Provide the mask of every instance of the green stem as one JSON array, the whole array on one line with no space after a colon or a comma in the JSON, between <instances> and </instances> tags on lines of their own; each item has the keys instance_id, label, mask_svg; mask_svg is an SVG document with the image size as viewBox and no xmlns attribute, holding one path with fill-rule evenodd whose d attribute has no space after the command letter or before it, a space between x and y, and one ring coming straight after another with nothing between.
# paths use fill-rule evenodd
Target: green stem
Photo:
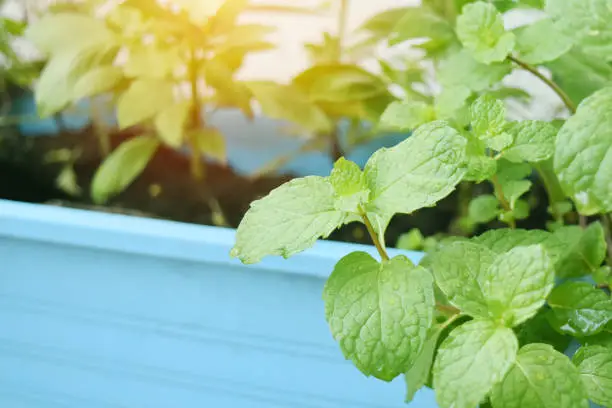
<instances>
[{"instance_id":1,"label":"green stem","mask_svg":"<svg viewBox=\"0 0 612 408\"><path fill-rule=\"evenodd\" d=\"M605 237L607 245L607 254L608 252L607 261L608 265L612 265L612 224L610 218L610 214L602 214L601 219L604 227Z\"/></svg>"},{"instance_id":2,"label":"green stem","mask_svg":"<svg viewBox=\"0 0 612 408\"><path fill-rule=\"evenodd\" d=\"M561 87L551 80L545 76L535 67L511 55L507 56L508 60L516 64L527 71L531 73L538 78L543 82L557 94L571 113L574 114L576 111L576 106L569 96L565 92Z\"/></svg>"},{"instance_id":3,"label":"green stem","mask_svg":"<svg viewBox=\"0 0 612 408\"><path fill-rule=\"evenodd\" d=\"M93 129L98 140L99 147L100 151L100 156L105 159L111 152L111 145L110 136L103 123L103 120L99 111L96 101L91 100L90 112L92 120Z\"/></svg>"},{"instance_id":4,"label":"green stem","mask_svg":"<svg viewBox=\"0 0 612 408\"><path fill-rule=\"evenodd\" d=\"M462 316L459 312L457 312L448 318L445 322L440 325L440 330L444 330L445 329Z\"/></svg>"},{"instance_id":5,"label":"green stem","mask_svg":"<svg viewBox=\"0 0 612 408\"><path fill-rule=\"evenodd\" d=\"M338 64L342 63L343 58L348 19L349 7L349 0L341 0L340 7L337 19L338 32L337 37L337 43L335 59ZM339 134L338 123L336 122L330 136L331 152L330 152L332 159L334 162L344 156L344 153L340 141Z\"/></svg>"},{"instance_id":6,"label":"green stem","mask_svg":"<svg viewBox=\"0 0 612 408\"><path fill-rule=\"evenodd\" d=\"M390 259L384 247L379 238L378 234L373 227L364 209L360 207L360 215L374 244L377 250L383 261L387 261Z\"/></svg>"},{"instance_id":7,"label":"green stem","mask_svg":"<svg viewBox=\"0 0 612 408\"><path fill-rule=\"evenodd\" d=\"M566 198L561 191L559 184L554 173L548 167L543 164L537 163L533 163L533 166L539 175L547 193L549 200L549 204L553 213L554 220L558 222L563 222L563 215L558 212L555 204L562 201Z\"/></svg>"},{"instance_id":8,"label":"green stem","mask_svg":"<svg viewBox=\"0 0 612 408\"><path fill-rule=\"evenodd\" d=\"M349 10L349 0L341 0L339 13L338 16L338 42L336 59L339 64L342 60L344 44L347 30L347 26Z\"/></svg>"},{"instance_id":9,"label":"green stem","mask_svg":"<svg viewBox=\"0 0 612 408\"><path fill-rule=\"evenodd\" d=\"M512 211L510 204L506 198L504 194L500 183L497 174L491 178L492 185L493 183L494 191L495 195L505 211ZM516 221L512 218L508 223L511 229L516 229Z\"/></svg>"},{"instance_id":10,"label":"green stem","mask_svg":"<svg viewBox=\"0 0 612 408\"><path fill-rule=\"evenodd\" d=\"M195 48L192 47L189 64L189 77L191 88L191 97L192 97L190 110L191 114L191 120L190 129L195 130L203 128L204 124L201 114L199 99L198 80L198 61ZM190 159L190 167L191 173L195 180L199 181L204 178L204 167L198 141L194 132L189 132L188 142L189 142L192 152Z\"/></svg>"}]
</instances>

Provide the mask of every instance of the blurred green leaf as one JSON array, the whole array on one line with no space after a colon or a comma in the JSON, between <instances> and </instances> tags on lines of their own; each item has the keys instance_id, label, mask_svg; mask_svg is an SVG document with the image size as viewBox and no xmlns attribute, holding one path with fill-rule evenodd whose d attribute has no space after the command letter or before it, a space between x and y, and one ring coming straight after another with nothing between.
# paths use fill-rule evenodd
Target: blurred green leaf
<instances>
[{"instance_id":1,"label":"blurred green leaf","mask_svg":"<svg viewBox=\"0 0 612 408\"><path fill-rule=\"evenodd\" d=\"M97 95L111 90L124 79L123 72L120 67L110 66L97 66L90 70L79 78L74 85L71 99L76 100Z\"/></svg>"},{"instance_id":2,"label":"blurred green leaf","mask_svg":"<svg viewBox=\"0 0 612 408\"><path fill-rule=\"evenodd\" d=\"M307 130L318 132L329 132L332 128L332 122L318 106L309 100L308 96L295 86L278 84L271 81L259 81L257 82L246 82L246 85L260 105L265 115L273 119L288 120L297 124Z\"/></svg>"},{"instance_id":3,"label":"blurred green leaf","mask_svg":"<svg viewBox=\"0 0 612 408\"><path fill-rule=\"evenodd\" d=\"M403 131L412 130L425 123L435 120L435 113L433 107L423 102L406 100L391 103L384 112L381 117L378 125L381 130Z\"/></svg>"},{"instance_id":4,"label":"blurred green leaf","mask_svg":"<svg viewBox=\"0 0 612 408\"><path fill-rule=\"evenodd\" d=\"M435 42L445 44L451 43L456 40L453 28L447 20L428 7L411 7L403 9L405 14L397 22L389 39L389 44L394 45L411 39L422 38L428 38Z\"/></svg>"},{"instance_id":5,"label":"blurred green leaf","mask_svg":"<svg viewBox=\"0 0 612 408\"><path fill-rule=\"evenodd\" d=\"M455 53L442 62L437 72L440 83L445 87L466 87L471 90L477 92L483 91L502 80L508 74L512 71L512 66L509 62L494 63L487 65L477 61L465 50Z\"/></svg>"},{"instance_id":6,"label":"blurred green leaf","mask_svg":"<svg viewBox=\"0 0 612 408\"><path fill-rule=\"evenodd\" d=\"M201 154L217 160L222 163L227 163L227 155L225 139L222 134L217 128L208 127L207 128L194 130L189 133L188 137L197 141L197 145ZM197 154L195 151L193 154Z\"/></svg>"},{"instance_id":7,"label":"blurred green leaf","mask_svg":"<svg viewBox=\"0 0 612 408\"><path fill-rule=\"evenodd\" d=\"M500 212L499 202L495 196L486 194L488 195L482 195L475 198L470 202L468 212L470 217L474 222L481 223L487 223L497 218Z\"/></svg>"},{"instance_id":8,"label":"blurred green leaf","mask_svg":"<svg viewBox=\"0 0 612 408\"><path fill-rule=\"evenodd\" d=\"M191 106L189 102L184 101L169 106L158 113L155 118L154 122L158 135L163 142L174 148L178 148L183 144L185 132L185 128L188 119Z\"/></svg>"},{"instance_id":9,"label":"blurred green leaf","mask_svg":"<svg viewBox=\"0 0 612 408\"><path fill-rule=\"evenodd\" d=\"M300 73L293 79L292 83L309 97L313 101L335 102L340 103L366 99L388 92L386 84L377 76L355 65L343 64L327 64L312 67Z\"/></svg>"},{"instance_id":10,"label":"blurred green leaf","mask_svg":"<svg viewBox=\"0 0 612 408\"><path fill-rule=\"evenodd\" d=\"M54 55L45 66L35 88L35 98L39 115L43 117L47 117L60 111L73 101L74 86L81 76L102 64L109 64L115 56L116 48L105 45L101 45L83 50L73 49Z\"/></svg>"},{"instance_id":11,"label":"blurred green leaf","mask_svg":"<svg viewBox=\"0 0 612 408\"><path fill-rule=\"evenodd\" d=\"M126 76L140 79L144 78L163 79L171 76L175 67L181 63L178 48L161 49L153 46L148 46L136 49L132 49L128 58L124 66Z\"/></svg>"},{"instance_id":12,"label":"blurred green leaf","mask_svg":"<svg viewBox=\"0 0 612 408\"><path fill-rule=\"evenodd\" d=\"M235 80L233 71L225 65L224 61L216 57L205 62L202 69L206 83L216 91L215 102L218 107L237 107L249 118L253 118L253 112L251 106L251 100L252 96L247 86L243 82Z\"/></svg>"},{"instance_id":13,"label":"blurred green leaf","mask_svg":"<svg viewBox=\"0 0 612 408\"><path fill-rule=\"evenodd\" d=\"M37 46L42 51L51 55L61 53L73 52L85 49L93 46L108 45L117 41L117 39L111 30L108 29L103 20L93 18L82 13L67 13L47 14L43 15L41 19L29 26L26 31L25 36Z\"/></svg>"},{"instance_id":14,"label":"blurred green leaf","mask_svg":"<svg viewBox=\"0 0 612 408\"><path fill-rule=\"evenodd\" d=\"M599 58L587 55L580 49L576 47L556 60L547 63L546 66L552 73L552 78L570 97L576 104L580 103L586 97L612 83L612 66Z\"/></svg>"},{"instance_id":15,"label":"blurred green leaf","mask_svg":"<svg viewBox=\"0 0 612 408\"><path fill-rule=\"evenodd\" d=\"M520 59L529 64L540 64L544 62L555 60L570 50L573 44L573 39L561 33L550 19L543 19L529 25L514 30L516 37L516 50Z\"/></svg>"},{"instance_id":16,"label":"blurred green leaf","mask_svg":"<svg viewBox=\"0 0 612 408\"><path fill-rule=\"evenodd\" d=\"M102 163L96 172L92 180L91 193L93 201L98 204L104 203L112 196L121 192L127 187L141 174L159 146L159 143L157 139L145 136L139 136L124 142L111 153Z\"/></svg>"},{"instance_id":17,"label":"blurred green leaf","mask_svg":"<svg viewBox=\"0 0 612 408\"><path fill-rule=\"evenodd\" d=\"M173 88L171 83L161 80L144 79L134 81L127 90L119 98L117 105L117 114L119 127L122 129L133 126L151 118L168 107L174 104Z\"/></svg>"}]
</instances>

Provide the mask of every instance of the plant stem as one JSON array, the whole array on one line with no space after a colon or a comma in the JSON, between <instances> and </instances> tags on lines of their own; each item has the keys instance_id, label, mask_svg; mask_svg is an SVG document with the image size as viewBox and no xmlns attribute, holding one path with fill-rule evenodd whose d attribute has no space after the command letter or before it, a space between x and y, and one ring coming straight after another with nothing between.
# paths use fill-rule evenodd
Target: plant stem
<instances>
[{"instance_id":1,"label":"plant stem","mask_svg":"<svg viewBox=\"0 0 612 408\"><path fill-rule=\"evenodd\" d=\"M558 222L563 222L563 215L558 212L555 204L564 200L565 196L563 195L555 175L547 163L542 164L540 163L533 163L532 165L539 175L541 179L548 196L549 204L553 213L553 218Z\"/></svg>"},{"instance_id":2,"label":"plant stem","mask_svg":"<svg viewBox=\"0 0 612 408\"><path fill-rule=\"evenodd\" d=\"M340 7L337 18L337 28L338 28L336 49L335 56L336 63L341 64L343 59L343 52L347 28L349 5L349 0L341 0ZM329 136L330 142L330 153L331 157L334 162L344 156L344 153L340 142L340 138L338 126L338 121L335 121L333 129Z\"/></svg>"},{"instance_id":3,"label":"plant stem","mask_svg":"<svg viewBox=\"0 0 612 408\"><path fill-rule=\"evenodd\" d=\"M612 265L612 225L609 214L602 214L601 219L604 227L605 237L607 245L607 251L608 255L607 260L608 265Z\"/></svg>"},{"instance_id":4,"label":"plant stem","mask_svg":"<svg viewBox=\"0 0 612 408\"><path fill-rule=\"evenodd\" d=\"M509 61L513 62L522 68L531 73L538 78L543 82L557 94L571 113L574 114L576 111L576 106L569 96L565 92L562 88L553 81L549 79L545 76L535 67L511 55L507 57Z\"/></svg>"},{"instance_id":5,"label":"plant stem","mask_svg":"<svg viewBox=\"0 0 612 408\"><path fill-rule=\"evenodd\" d=\"M494 187L494 191L495 195L505 211L512 211L512 209L504 194L500 183L497 174L496 174L490 179ZM516 222L512 217L508 223L511 229L516 229Z\"/></svg>"},{"instance_id":6,"label":"plant stem","mask_svg":"<svg viewBox=\"0 0 612 408\"><path fill-rule=\"evenodd\" d=\"M195 48L192 48L191 51L189 65L189 77L191 88L191 119L190 130L195 130L203 128L204 124L200 107L199 99L198 80L198 61ZM195 180L200 182L204 177L204 167L198 141L194 132L190 132L188 139L191 148L190 167L191 173Z\"/></svg>"},{"instance_id":7,"label":"plant stem","mask_svg":"<svg viewBox=\"0 0 612 408\"><path fill-rule=\"evenodd\" d=\"M457 312L448 318L445 322L440 325L440 330L444 330L445 329L454 322L462 316L459 312Z\"/></svg>"},{"instance_id":8,"label":"plant stem","mask_svg":"<svg viewBox=\"0 0 612 408\"><path fill-rule=\"evenodd\" d=\"M111 143L109 134L103 123L103 118L102 118L97 104L95 100L91 100L91 105L90 109L92 120L93 129L98 140L99 147L100 153L101 158L106 158L110 154L111 150Z\"/></svg>"},{"instance_id":9,"label":"plant stem","mask_svg":"<svg viewBox=\"0 0 612 408\"><path fill-rule=\"evenodd\" d=\"M348 17L349 9L349 0L341 0L340 4L340 8L338 16L338 39L337 54L336 56L337 62L341 62L342 58L343 51L347 28Z\"/></svg>"},{"instance_id":10,"label":"plant stem","mask_svg":"<svg viewBox=\"0 0 612 408\"><path fill-rule=\"evenodd\" d=\"M364 209L360 207L360 215L374 244L377 250L383 261L387 261L390 259L384 247L381 242L377 233L373 227Z\"/></svg>"}]
</instances>

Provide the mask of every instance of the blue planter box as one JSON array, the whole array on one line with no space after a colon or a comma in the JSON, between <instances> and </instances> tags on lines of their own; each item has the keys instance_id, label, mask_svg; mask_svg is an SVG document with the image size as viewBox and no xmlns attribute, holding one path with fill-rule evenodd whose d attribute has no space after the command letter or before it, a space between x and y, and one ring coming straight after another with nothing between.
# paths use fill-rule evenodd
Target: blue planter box
<instances>
[{"instance_id":1,"label":"blue planter box","mask_svg":"<svg viewBox=\"0 0 612 408\"><path fill-rule=\"evenodd\" d=\"M324 281L338 258L356 249L374 253L374 248L320 241L314 248L289 260L270 258L258 265L245 266L227 256L235 238L233 230L0 200L0 389L0 406L10 408L58 407L67 408L240 408L394 408L405 407L403 378L387 384L361 375L341 354L325 323L321 295ZM410 408L436 408L432 391L421 389ZM418 260L419 254L411 253L412 260Z\"/></svg>"},{"instance_id":2,"label":"blue planter box","mask_svg":"<svg viewBox=\"0 0 612 408\"><path fill-rule=\"evenodd\" d=\"M298 151L306 141L305 139L283 134L282 128L286 123L261 116L250 121L238 110L225 110L216 112L210 116L209 123L219 128L226 138L229 165L239 174L249 175L275 159ZM279 169L279 173L287 173L299 176L316 175L327 176L334 165L327 152L307 152L299 155ZM390 147L404 140L409 135L405 133L386 133L375 139L354 148L346 157L363 166L375 151L382 147ZM78 104L72 113L62 113L63 122L69 130L83 129L91 121L87 114L89 102L84 100ZM23 135L56 135L59 130L53 118L36 121L26 121L20 124L19 129ZM36 107L32 95L27 95L15 101L12 106L12 115L36 116ZM107 113L105 120L109 125L116 125L115 113Z\"/></svg>"}]
</instances>

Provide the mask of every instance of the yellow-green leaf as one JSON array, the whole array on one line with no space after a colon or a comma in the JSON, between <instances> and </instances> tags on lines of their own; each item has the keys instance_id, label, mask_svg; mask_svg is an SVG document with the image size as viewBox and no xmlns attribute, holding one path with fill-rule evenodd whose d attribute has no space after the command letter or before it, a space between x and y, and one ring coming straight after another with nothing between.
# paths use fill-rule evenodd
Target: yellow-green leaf
<instances>
[{"instance_id":1,"label":"yellow-green leaf","mask_svg":"<svg viewBox=\"0 0 612 408\"><path fill-rule=\"evenodd\" d=\"M123 143L112 152L103 162L96 172L93 179L91 189L92 200L97 203L104 203L112 196L121 192L133 182L142 172L159 146L159 142L157 139L145 136L138 136Z\"/></svg>"},{"instance_id":2,"label":"yellow-green leaf","mask_svg":"<svg viewBox=\"0 0 612 408\"><path fill-rule=\"evenodd\" d=\"M117 111L119 127L123 129L140 123L151 118L174 103L172 83L160 80L143 79L134 81L128 89L120 97L117 106Z\"/></svg>"},{"instance_id":3,"label":"yellow-green leaf","mask_svg":"<svg viewBox=\"0 0 612 408\"><path fill-rule=\"evenodd\" d=\"M185 131L185 126L188 118L190 106L190 102L180 102L166 108L156 115L154 122L159 137L167 144L172 147L176 148L180 147L183 143Z\"/></svg>"},{"instance_id":4,"label":"yellow-green leaf","mask_svg":"<svg viewBox=\"0 0 612 408\"><path fill-rule=\"evenodd\" d=\"M25 36L31 41L42 51L51 55L68 51L82 50L91 46L103 44L107 44L117 41L112 31L107 28L103 20L94 18L80 13L74 13L66 12L64 13L48 14L44 15L41 19L31 25L26 31Z\"/></svg>"},{"instance_id":5,"label":"yellow-green leaf","mask_svg":"<svg viewBox=\"0 0 612 408\"><path fill-rule=\"evenodd\" d=\"M119 84L124 77L121 68L113 66L98 66L89 71L77 80L72 93L72 99L76 100L100 94L112 90L115 86Z\"/></svg>"},{"instance_id":6,"label":"yellow-green leaf","mask_svg":"<svg viewBox=\"0 0 612 408\"><path fill-rule=\"evenodd\" d=\"M199 129L191 132L189 138L193 137L197 142L200 152L200 153L224 163L227 161L226 142L221 132L217 128L208 127L210 128Z\"/></svg>"}]
</instances>

